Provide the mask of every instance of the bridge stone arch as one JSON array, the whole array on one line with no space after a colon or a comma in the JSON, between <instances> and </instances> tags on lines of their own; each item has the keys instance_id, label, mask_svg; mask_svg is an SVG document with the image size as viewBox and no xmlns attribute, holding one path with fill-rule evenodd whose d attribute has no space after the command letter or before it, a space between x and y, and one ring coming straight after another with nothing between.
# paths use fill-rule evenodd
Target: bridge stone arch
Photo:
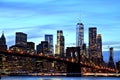
<instances>
[{"instance_id":1,"label":"bridge stone arch","mask_svg":"<svg viewBox=\"0 0 120 80\"><path fill-rule=\"evenodd\" d=\"M66 52L66 57L69 58L76 58L80 59L80 47L67 47Z\"/></svg>"}]
</instances>

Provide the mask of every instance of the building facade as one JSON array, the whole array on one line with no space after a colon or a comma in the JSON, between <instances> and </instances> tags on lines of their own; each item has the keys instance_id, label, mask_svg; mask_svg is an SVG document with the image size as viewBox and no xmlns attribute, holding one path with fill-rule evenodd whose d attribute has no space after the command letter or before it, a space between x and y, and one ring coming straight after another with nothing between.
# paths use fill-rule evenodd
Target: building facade
<instances>
[{"instance_id":1,"label":"building facade","mask_svg":"<svg viewBox=\"0 0 120 80\"><path fill-rule=\"evenodd\" d=\"M16 41L15 45L18 45L22 46L27 47L27 34L26 34L22 32L16 32Z\"/></svg>"},{"instance_id":2,"label":"building facade","mask_svg":"<svg viewBox=\"0 0 120 80\"><path fill-rule=\"evenodd\" d=\"M26 53L27 51L27 34L26 34L22 32L16 32L16 34L15 38L16 36L15 41L15 45L10 46L9 49L15 52L19 52L24 53L22 52Z\"/></svg>"},{"instance_id":3,"label":"building facade","mask_svg":"<svg viewBox=\"0 0 120 80\"><path fill-rule=\"evenodd\" d=\"M57 38L56 51L55 55L56 53L56 55L65 56L64 51L65 44L64 46L65 42L63 34L63 31L62 30L58 30L57 33Z\"/></svg>"},{"instance_id":4,"label":"building facade","mask_svg":"<svg viewBox=\"0 0 120 80\"><path fill-rule=\"evenodd\" d=\"M102 36L103 35L99 34L97 36L97 50L98 58L102 60L103 59L102 52Z\"/></svg>"},{"instance_id":5,"label":"building facade","mask_svg":"<svg viewBox=\"0 0 120 80\"><path fill-rule=\"evenodd\" d=\"M48 54L53 54L54 53L53 44L53 35L47 34L45 36L45 41L48 41L48 51L49 49Z\"/></svg>"},{"instance_id":6,"label":"building facade","mask_svg":"<svg viewBox=\"0 0 120 80\"><path fill-rule=\"evenodd\" d=\"M113 47L110 47L109 50L110 53L108 65L109 68L114 68L115 70L115 66L113 58Z\"/></svg>"},{"instance_id":7,"label":"building facade","mask_svg":"<svg viewBox=\"0 0 120 80\"><path fill-rule=\"evenodd\" d=\"M85 43L84 43L81 49L83 49L81 51L81 55L85 57L89 56L88 55L87 52L87 48Z\"/></svg>"},{"instance_id":8,"label":"building facade","mask_svg":"<svg viewBox=\"0 0 120 80\"><path fill-rule=\"evenodd\" d=\"M35 43L33 42L27 42L27 48L34 49L35 51Z\"/></svg>"},{"instance_id":9,"label":"building facade","mask_svg":"<svg viewBox=\"0 0 120 80\"><path fill-rule=\"evenodd\" d=\"M97 57L97 43L96 39L97 33L97 28L96 27L93 27L89 28L89 57L94 61Z\"/></svg>"},{"instance_id":10,"label":"building facade","mask_svg":"<svg viewBox=\"0 0 120 80\"><path fill-rule=\"evenodd\" d=\"M35 52L35 43L33 42L27 42L27 53L30 54L34 54Z\"/></svg>"},{"instance_id":11,"label":"building facade","mask_svg":"<svg viewBox=\"0 0 120 80\"><path fill-rule=\"evenodd\" d=\"M79 47L77 46L82 47L84 43L84 27L83 23L77 23L76 28L76 46Z\"/></svg>"},{"instance_id":12,"label":"building facade","mask_svg":"<svg viewBox=\"0 0 120 80\"><path fill-rule=\"evenodd\" d=\"M120 72L120 61L119 61L117 62L116 63L116 68L118 71L119 74Z\"/></svg>"},{"instance_id":13,"label":"building facade","mask_svg":"<svg viewBox=\"0 0 120 80\"><path fill-rule=\"evenodd\" d=\"M37 54L41 53L44 54L48 54L48 42L46 41L41 41L41 43L37 45Z\"/></svg>"}]
</instances>

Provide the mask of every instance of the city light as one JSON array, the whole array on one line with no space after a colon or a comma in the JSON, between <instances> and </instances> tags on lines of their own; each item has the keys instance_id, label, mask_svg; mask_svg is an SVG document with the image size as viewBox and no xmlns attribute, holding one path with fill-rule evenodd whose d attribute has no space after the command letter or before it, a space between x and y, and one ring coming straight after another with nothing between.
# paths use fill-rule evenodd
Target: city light
<instances>
[{"instance_id":1,"label":"city light","mask_svg":"<svg viewBox=\"0 0 120 80\"><path fill-rule=\"evenodd\" d=\"M111 76L115 74L116 73L120 73L120 62L117 62L115 67L113 56L113 47L110 47L109 50L110 51L109 62L107 63L103 60L102 47L102 34L97 34L97 28L95 27L90 27L89 30L89 44L87 48L86 43L84 43L84 26L81 22L77 24L76 35L77 38L76 43L77 43L76 47L67 47L65 52L65 37L63 36L63 32L62 30L58 30L57 33L57 40L55 48L55 53L53 53L53 35L49 34L45 35L45 41L41 41L41 43L36 46L36 50L35 47L35 43L33 42L27 42L27 34L22 32L16 32L15 45L11 45L7 50L6 40L3 32L2 35L0 39L0 71L3 73L0 73L2 75L14 75L16 74L21 75L25 74L26 75L49 75L47 76L56 75L73 75L82 76L80 75L87 76L92 76L90 75L98 76L102 75L103 76Z\"/></svg>"}]
</instances>

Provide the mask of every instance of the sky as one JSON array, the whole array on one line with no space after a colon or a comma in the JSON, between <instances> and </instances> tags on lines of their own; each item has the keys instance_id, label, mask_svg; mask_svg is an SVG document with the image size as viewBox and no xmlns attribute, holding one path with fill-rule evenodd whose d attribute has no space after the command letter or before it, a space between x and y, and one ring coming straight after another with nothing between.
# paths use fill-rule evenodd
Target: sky
<instances>
[{"instance_id":1,"label":"sky","mask_svg":"<svg viewBox=\"0 0 120 80\"><path fill-rule=\"evenodd\" d=\"M114 50L120 50L120 36L119 38L120 32L119 33L120 29L120 9L119 11L120 5L120 0L0 0L0 31L2 35L3 30L6 38L7 44L9 46L16 44L15 43L15 32L22 32L26 33L28 37L28 41L32 41L35 42L36 45L40 43L42 41L44 41L44 35L47 34L53 34L54 38L54 44L56 44L56 40L57 38L56 33L57 35L57 30L63 30L63 33L65 37L65 46L68 47L75 46L76 40L76 25L78 22L82 22L84 25L84 30L85 28L84 35L85 42L88 46L88 28L91 27L97 27L97 33L102 34L103 51L108 51L109 49L107 48L112 47L114 47Z\"/></svg>"}]
</instances>

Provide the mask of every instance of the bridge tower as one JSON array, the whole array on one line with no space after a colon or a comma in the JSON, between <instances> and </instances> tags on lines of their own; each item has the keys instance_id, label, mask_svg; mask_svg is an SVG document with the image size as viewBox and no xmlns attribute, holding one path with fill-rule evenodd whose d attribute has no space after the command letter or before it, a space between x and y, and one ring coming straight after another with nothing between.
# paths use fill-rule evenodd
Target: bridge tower
<instances>
[{"instance_id":1,"label":"bridge tower","mask_svg":"<svg viewBox=\"0 0 120 80\"><path fill-rule=\"evenodd\" d=\"M77 52L77 63L68 62L67 65L67 76L72 76L73 77L77 76L81 76L81 71L80 58L80 47L75 47L74 50L75 48L75 52ZM75 53L74 52L74 54L75 54Z\"/></svg>"}]
</instances>

